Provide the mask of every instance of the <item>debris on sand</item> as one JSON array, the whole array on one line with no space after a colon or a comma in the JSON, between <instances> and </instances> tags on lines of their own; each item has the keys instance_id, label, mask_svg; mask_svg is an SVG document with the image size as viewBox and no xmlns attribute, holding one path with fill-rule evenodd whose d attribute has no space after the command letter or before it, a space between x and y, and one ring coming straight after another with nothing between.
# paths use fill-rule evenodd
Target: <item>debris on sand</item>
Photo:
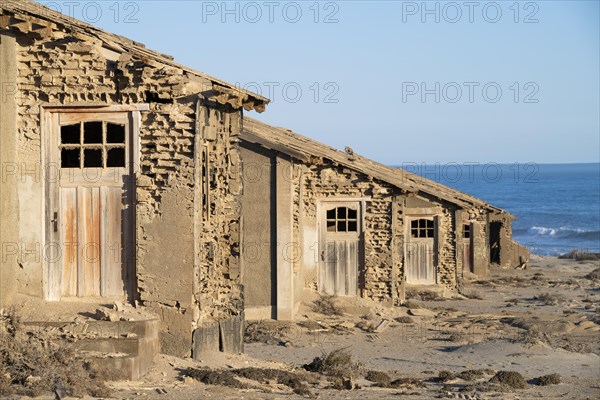
<instances>
[{"instance_id":1,"label":"debris on sand","mask_svg":"<svg viewBox=\"0 0 600 400\"><path fill-rule=\"evenodd\" d=\"M523 376L519 373L514 371L499 371L488 381L491 383L497 383L504 384L512 388L517 389L523 389L527 388L527 383Z\"/></svg>"},{"instance_id":2,"label":"debris on sand","mask_svg":"<svg viewBox=\"0 0 600 400\"><path fill-rule=\"evenodd\" d=\"M317 313L329 316L342 316L344 313L342 309L335 304L334 300L334 296L322 296L313 302L312 310Z\"/></svg>"},{"instance_id":3,"label":"debris on sand","mask_svg":"<svg viewBox=\"0 0 600 400\"><path fill-rule=\"evenodd\" d=\"M551 374L542 376L532 379L531 383L532 383L539 386L545 386L559 384L561 383L561 377L558 373L555 373Z\"/></svg>"},{"instance_id":4,"label":"debris on sand","mask_svg":"<svg viewBox=\"0 0 600 400\"><path fill-rule=\"evenodd\" d=\"M284 345L288 340L292 328L290 322L274 321L264 321L259 321L246 322L244 334L244 341L247 343L262 343L270 345Z\"/></svg>"}]
</instances>

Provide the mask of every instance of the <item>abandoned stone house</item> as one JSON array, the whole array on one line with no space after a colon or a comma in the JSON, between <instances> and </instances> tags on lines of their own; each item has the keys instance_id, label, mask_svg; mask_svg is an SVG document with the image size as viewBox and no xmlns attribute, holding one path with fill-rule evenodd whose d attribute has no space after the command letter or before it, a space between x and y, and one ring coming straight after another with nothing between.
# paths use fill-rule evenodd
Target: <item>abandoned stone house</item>
<instances>
[{"instance_id":1,"label":"abandoned stone house","mask_svg":"<svg viewBox=\"0 0 600 400\"><path fill-rule=\"evenodd\" d=\"M335 295L363 296L392 304L400 300L403 284L431 284L454 287L465 270L485 278L489 263L513 266L516 245L511 238L511 215L470 196L355 155L334 150L296 134L243 118L243 111L263 111L270 100L174 62L172 57L146 49L142 44L114 35L27 0L0 2L0 79L3 99L0 103L1 220L0 309L27 296L51 302L125 299L159 317L161 352L186 357L194 349L215 343L203 334L217 326L217 349L240 351L239 329L245 313L250 318L292 319L306 289ZM224 345L222 322L232 321L234 342L228 349Z\"/></svg>"},{"instance_id":2,"label":"abandoned stone house","mask_svg":"<svg viewBox=\"0 0 600 400\"><path fill-rule=\"evenodd\" d=\"M236 149L242 122L242 110L263 111L269 100L175 63L171 57L147 49L141 44L109 33L29 1L0 1L0 80L2 84L1 122L2 202L1 230L2 252L0 304L9 304L20 294L56 301L72 298L128 298L161 317L161 351L176 355L188 355L191 348L191 332L200 324L240 314L241 288L231 272L239 267L239 154Z\"/></svg>"},{"instance_id":3,"label":"abandoned stone house","mask_svg":"<svg viewBox=\"0 0 600 400\"><path fill-rule=\"evenodd\" d=\"M490 264L514 268L527 258L527 250L511 239L511 225L513 216L474 197L405 171L379 164L356 154L350 149L343 153L286 129L273 127L245 116L241 139L241 155L243 168L242 215L241 219L242 233L241 281L244 288L246 318L292 319L307 291L332 295L365 297L390 305L403 301L405 287L437 284L455 289L462 275L473 274L482 279L488 278Z\"/></svg>"}]
</instances>

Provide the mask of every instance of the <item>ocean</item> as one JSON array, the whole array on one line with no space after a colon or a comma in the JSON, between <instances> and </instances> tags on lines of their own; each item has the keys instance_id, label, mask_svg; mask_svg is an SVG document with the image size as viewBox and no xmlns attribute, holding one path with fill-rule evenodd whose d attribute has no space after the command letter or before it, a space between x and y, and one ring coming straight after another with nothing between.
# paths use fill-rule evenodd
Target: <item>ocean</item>
<instances>
[{"instance_id":1,"label":"ocean","mask_svg":"<svg viewBox=\"0 0 600 400\"><path fill-rule=\"evenodd\" d=\"M515 215L518 219L513 222L513 238L529 248L532 253L542 255L558 255L576 248L600 253L600 163L582 164L538 164L532 163L518 164L474 163L424 164L406 163L401 166L409 171L480 198Z\"/></svg>"}]
</instances>

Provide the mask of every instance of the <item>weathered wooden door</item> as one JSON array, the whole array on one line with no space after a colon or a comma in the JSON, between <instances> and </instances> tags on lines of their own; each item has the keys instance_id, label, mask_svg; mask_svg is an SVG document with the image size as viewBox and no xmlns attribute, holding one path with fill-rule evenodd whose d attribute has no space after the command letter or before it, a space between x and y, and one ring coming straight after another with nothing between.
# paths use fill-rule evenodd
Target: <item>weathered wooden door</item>
<instances>
[{"instance_id":1,"label":"weathered wooden door","mask_svg":"<svg viewBox=\"0 0 600 400\"><path fill-rule=\"evenodd\" d=\"M425 218L416 218L410 220L408 226L406 250L406 281L410 284L437 284L437 217L427 217Z\"/></svg>"},{"instance_id":2,"label":"weathered wooden door","mask_svg":"<svg viewBox=\"0 0 600 400\"><path fill-rule=\"evenodd\" d=\"M54 170L58 171L57 178L48 183L49 237L53 243L59 243L60 254L49 267L55 270L49 274L48 291L52 299L71 297L124 297L131 293L134 270L133 209L132 126L130 114L126 112L66 112L52 114L48 155Z\"/></svg>"},{"instance_id":3,"label":"weathered wooden door","mask_svg":"<svg viewBox=\"0 0 600 400\"><path fill-rule=\"evenodd\" d=\"M320 292L330 295L349 296L356 296L358 288L358 280L362 250L361 239L361 208L359 202L338 202L334 203L323 203L320 219L321 223L320 244L321 257L319 277Z\"/></svg>"}]
</instances>

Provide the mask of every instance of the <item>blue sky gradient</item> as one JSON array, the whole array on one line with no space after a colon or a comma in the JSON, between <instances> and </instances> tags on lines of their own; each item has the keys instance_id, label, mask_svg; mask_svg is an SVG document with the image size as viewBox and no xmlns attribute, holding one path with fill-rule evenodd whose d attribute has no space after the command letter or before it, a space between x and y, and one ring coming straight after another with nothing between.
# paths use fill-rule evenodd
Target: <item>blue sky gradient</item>
<instances>
[{"instance_id":1,"label":"blue sky gradient","mask_svg":"<svg viewBox=\"0 0 600 400\"><path fill-rule=\"evenodd\" d=\"M212 2L198 1L110 1L40 2L77 18L141 42L149 48L175 56L176 61L274 99L264 114L249 113L254 118L289 128L337 148L352 147L356 152L387 164L399 165L405 162L434 162L563 163L600 161L600 55L599 1L469 2L345 1L330 2L300 1Z\"/></svg>"}]
</instances>

